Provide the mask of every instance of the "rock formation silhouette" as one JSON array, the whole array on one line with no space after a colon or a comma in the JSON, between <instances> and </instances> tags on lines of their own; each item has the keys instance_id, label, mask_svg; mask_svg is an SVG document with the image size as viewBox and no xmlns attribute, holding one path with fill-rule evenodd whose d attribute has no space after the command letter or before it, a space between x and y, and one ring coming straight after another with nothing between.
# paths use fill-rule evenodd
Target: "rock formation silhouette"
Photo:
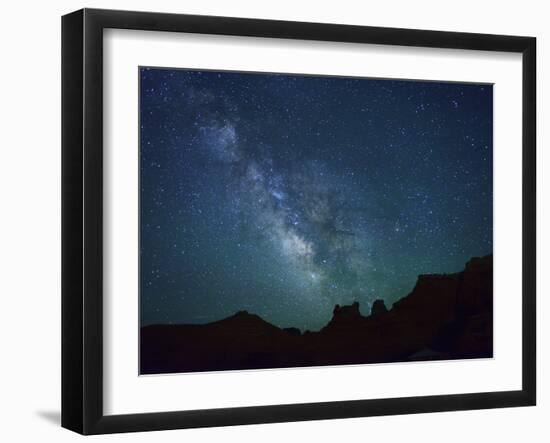
<instances>
[{"instance_id":1,"label":"rock formation silhouette","mask_svg":"<svg viewBox=\"0 0 550 443\"><path fill-rule=\"evenodd\" d=\"M332 320L318 332L306 331L302 334L298 328L280 329L256 315L241 310L231 317L203 325L154 325L141 328L140 369L143 374L290 367L473 358L488 358L493 356L493 276L492 255L469 260L462 272L442 275L420 275L411 293L399 300L388 310L382 300L377 300L372 304L370 316L362 316L358 302L345 306L335 305Z\"/></svg>"},{"instance_id":2,"label":"rock formation silhouette","mask_svg":"<svg viewBox=\"0 0 550 443\"><path fill-rule=\"evenodd\" d=\"M387 311L387 309L383 300L379 299L375 300L371 308L371 316L376 316L381 314L385 314Z\"/></svg>"}]
</instances>

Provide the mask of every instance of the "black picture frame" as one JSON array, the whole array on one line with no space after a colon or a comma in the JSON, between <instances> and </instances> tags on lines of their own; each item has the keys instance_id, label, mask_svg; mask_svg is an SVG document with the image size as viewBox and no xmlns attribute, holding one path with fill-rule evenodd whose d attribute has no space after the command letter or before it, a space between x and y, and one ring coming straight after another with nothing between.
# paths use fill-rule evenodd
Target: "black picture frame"
<instances>
[{"instance_id":1,"label":"black picture frame","mask_svg":"<svg viewBox=\"0 0 550 443\"><path fill-rule=\"evenodd\" d=\"M62 426L83 434L95 434L339 418L524 406L536 405L536 109L536 38L525 37L371 27L173 14L84 9L64 16L62 20ZM103 258L103 165L103 88L103 30L108 28L261 37L406 46L512 52L522 54L522 151L523 155L522 348L522 389L516 391L492 392L313 403L117 415L104 415L103 408L102 276Z\"/></svg>"}]
</instances>

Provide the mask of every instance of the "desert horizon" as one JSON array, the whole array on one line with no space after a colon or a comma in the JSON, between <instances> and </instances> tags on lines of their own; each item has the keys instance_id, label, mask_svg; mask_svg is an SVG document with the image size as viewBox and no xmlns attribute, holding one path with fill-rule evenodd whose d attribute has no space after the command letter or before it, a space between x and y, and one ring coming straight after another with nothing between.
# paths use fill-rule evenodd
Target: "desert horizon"
<instances>
[{"instance_id":1,"label":"desert horizon","mask_svg":"<svg viewBox=\"0 0 550 443\"><path fill-rule=\"evenodd\" d=\"M492 358L492 255L469 260L462 272L451 274L432 274L420 275L413 290L388 308L380 298L374 302L368 315L361 314L359 302L333 308L331 320L319 331L301 330L295 327L279 328L257 315L243 310L223 319L203 324L161 324L142 326L141 331L140 367L143 374L259 369L311 366L484 358Z\"/></svg>"}]
</instances>

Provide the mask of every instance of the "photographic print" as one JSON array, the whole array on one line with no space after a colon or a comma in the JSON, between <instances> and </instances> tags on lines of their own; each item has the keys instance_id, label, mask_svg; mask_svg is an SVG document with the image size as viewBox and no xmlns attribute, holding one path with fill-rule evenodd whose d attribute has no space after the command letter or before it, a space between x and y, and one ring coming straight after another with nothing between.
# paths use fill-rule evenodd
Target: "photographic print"
<instances>
[{"instance_id":1,"label":"photographic print","mask_svg":"<svg viewBox=\"0 0 550 443\"><path fill-rule=\"evenodd\" d=\"M489 84L139 67L140 164L140 374L153 374L483 358L493 357L493 86Z\"/></svg>"}]
</instances>

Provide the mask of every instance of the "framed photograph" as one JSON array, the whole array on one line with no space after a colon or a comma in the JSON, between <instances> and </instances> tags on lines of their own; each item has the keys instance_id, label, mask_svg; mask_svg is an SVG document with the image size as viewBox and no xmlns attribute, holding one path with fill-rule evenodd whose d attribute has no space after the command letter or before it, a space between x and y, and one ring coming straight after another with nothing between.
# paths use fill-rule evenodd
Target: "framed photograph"
<instances>
[{"instance_id":1,"label":"framed photograph","mask_svg":"<svg viewBox=\"0 0 550 443\"><path fill-rule=\"evenodd\" d=\"M536 398L535 313L536 204L535 175L535 38L217 17L83 9L62 18L62 220L62 426L83 434L92 434L535 405Z\"/></svg>"}]
</instances>

